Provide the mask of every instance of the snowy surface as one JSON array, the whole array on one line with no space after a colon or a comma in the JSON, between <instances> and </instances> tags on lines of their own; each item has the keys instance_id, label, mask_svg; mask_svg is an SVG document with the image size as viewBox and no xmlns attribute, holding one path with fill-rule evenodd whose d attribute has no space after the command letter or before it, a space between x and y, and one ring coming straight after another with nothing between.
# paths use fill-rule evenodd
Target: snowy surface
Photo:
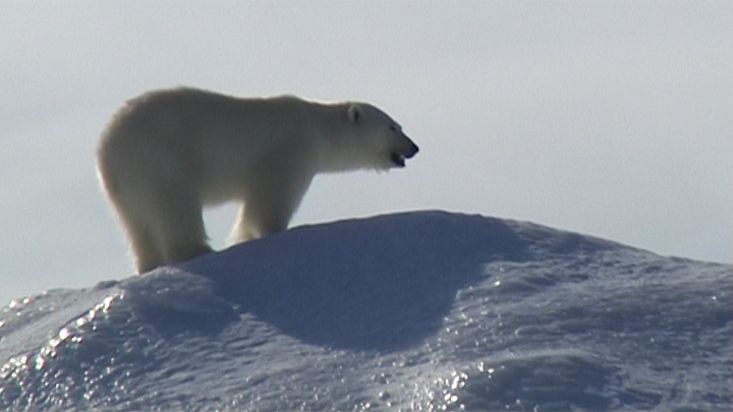
<instances>
[{"instance_id":1,"label":"snowy surface","mask_svg":"<svg viewBox=\"0 0 733 412\"><path fill-rule=\"evenodd\" d=\"M54 290L12 302L0 310L0 409L102 410L398 410L549 411L590 410L726 411L732 409L733 270L731 266L664 257L607 241L520 222L438 212L416 212L298 228L173 267L83 290Z\"/></svg>"}]
</instances>

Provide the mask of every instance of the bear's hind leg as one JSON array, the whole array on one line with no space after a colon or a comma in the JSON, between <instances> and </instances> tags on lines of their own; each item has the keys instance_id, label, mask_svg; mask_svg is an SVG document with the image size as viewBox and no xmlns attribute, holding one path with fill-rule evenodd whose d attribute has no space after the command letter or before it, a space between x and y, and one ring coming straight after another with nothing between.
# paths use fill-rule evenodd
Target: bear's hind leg
<instances>
[{"instance_id":1,"label":"bear's hind leg","mask_svg":"<svg viewBox=\"0 0 733 412\"><path fill-rule=\"evenodd\" d=\"M133 255L134 262L137 273L141 274L151 270L164 263L164 257L158 247L150 226L139 217L134 215L131 210L123 209L118 206L118 211L127 235Z\"/></svg>"},{"instance_id":2,"label":"bear's hind leg","mask_svg":"<svg viewBox=\"0 0 733 412\"><path fill-rule=\"evenodd\" d=\"M202 213L202 206L195 196L182 192L159 197L159 203L156 209L158 216L153 220L156 222L154 232L158 246L164 258L165 263L173 263L186 261L198 256L212 252L212 248L208 245Z\"/></svg>"},{"instance_id":3,"label":"bear's hind leg","mask_svg":"<svg viewBox=\"0 0 733 412\"><path fill-rule=\"evenodd\" d=\"M142 274L151 270L162 264L165 259L158 249L148 228L137 229L137 230L129 235L131 246L134 256L135 266L138 274Z\"/></svg>"}]
</instances>

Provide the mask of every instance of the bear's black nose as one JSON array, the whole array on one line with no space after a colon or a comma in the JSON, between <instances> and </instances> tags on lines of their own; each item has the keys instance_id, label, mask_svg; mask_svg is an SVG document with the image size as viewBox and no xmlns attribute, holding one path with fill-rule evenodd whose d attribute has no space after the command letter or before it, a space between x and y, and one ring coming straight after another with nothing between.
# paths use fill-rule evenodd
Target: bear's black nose
<instances>
[{"instance_id":1,"label":"bear's black nose","mask_svg":"<svg viewBox=\"0 0 733 412\"><path fill-rule=\"evenodd\" d=\"M405 156L407 158L411 158L416 155L419 151L419 147L416 144L412 143L411 142L411 146L408 152Z\"/></svg>"}]
</instances>

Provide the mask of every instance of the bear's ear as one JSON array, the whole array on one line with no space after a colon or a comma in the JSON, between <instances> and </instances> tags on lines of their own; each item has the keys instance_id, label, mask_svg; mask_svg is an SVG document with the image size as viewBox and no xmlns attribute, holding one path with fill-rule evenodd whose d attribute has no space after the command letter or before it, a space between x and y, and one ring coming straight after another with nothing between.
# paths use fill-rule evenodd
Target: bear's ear
<instances>
[{"instance_id":1,"label":"bear's ear","mask_svg":"<svg viewBox=\"0 0 733 412\"><path fill-rule=\"evenodd\" d=\"M360 106L355 104L353 104L349 106L348 111L348 118L350 122L354 124L358 124L361 120L363 116L362 110Z\"/></svg>"}]
</instances>

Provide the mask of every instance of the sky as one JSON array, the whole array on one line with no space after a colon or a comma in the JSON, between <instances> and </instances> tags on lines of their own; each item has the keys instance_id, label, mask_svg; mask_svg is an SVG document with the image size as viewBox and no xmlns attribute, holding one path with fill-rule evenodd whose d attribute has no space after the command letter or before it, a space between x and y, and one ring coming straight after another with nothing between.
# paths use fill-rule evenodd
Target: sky
<instances>
[{"instance_id":1,"label":"sky","mask_svg":"<svg viewBox=\"0 0 733 412\"><path fill-rule=\"evenodd\" d=\"M733 263L733 5L730 1L679 2L491 1L443 2L376 1L372 2L77 1L63 2L5 1L0 7L0 127L0 231L0 302L54 288L92 286L99 281L124 278L134 273L124 237L100 191L95 170L95 145L110 116L126 100L150 89L189 85L240 96L267 96L287 93L318 100L362 100L376 104L395 118L422 150L404 169L386 173L358 172L317 176L291 226L410 210L436 209L522 220L603 237L662 254ZM229 205L205 212L212 244L223 248L235 208Z\"/></svg>"}]
</instances>

